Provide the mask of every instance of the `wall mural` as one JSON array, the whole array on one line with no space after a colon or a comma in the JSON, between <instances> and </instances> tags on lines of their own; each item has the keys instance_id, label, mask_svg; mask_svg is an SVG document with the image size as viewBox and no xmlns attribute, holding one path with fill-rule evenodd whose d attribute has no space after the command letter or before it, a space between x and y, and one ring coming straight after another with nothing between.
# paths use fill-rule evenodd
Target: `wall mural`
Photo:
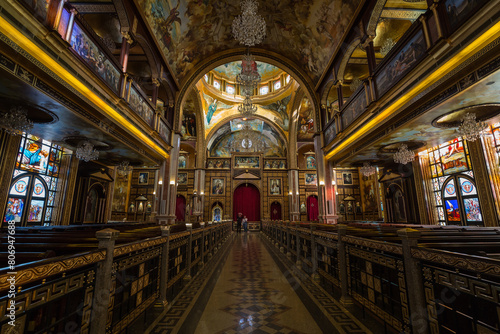
<instances>
[{"instance_id":1,"label":"wall mural","mask_svg":"<svg viewBox=\"0 0 500 334\"><path fill-rule=\"evenodd\" d=\"M298 111L299 116L298 123L298 141L311 141L314 134L314 117L312 105L310 101L307 97L304 97L301 102Z\"/></svg>"},{"instance_id":2,"label":"wall mural","mask_svg":"<svg viewBox=\"0 0 500 334\"><path fill-rule=\"evenodd\" d=\"M272 120L280 126L283 130L288 131L289 129L289 117L288 115L287 106L291 99L292 95L290 93L290 95L282 99L268 105L265 105L261 106L261 108L274 111L275 112L280 116L278 117L275 116Z\"/></svg>"},{"instance_id":3,"label":"wall mural","mask_svg":"<svg viewBox=\"0 0 500 334\"><path fill-rule=\"evenodd\" d=\"M223 114L219 112L216 116L214 115L217 111L220 111L233 108L235 105L229 105L217 100L217 98L214 98L204 93L203 92L203 96L207 106L206 110L204 107L205 123L205 128L208 129L218 122L222 118Z\"/></svg>"},{"instance_id":4,"label":"wall mural","mask_svg":"<svg viewBox=\"0 0 500 334\"><path fill-rule=\"evenodd\" d=\"M82 57L85 62L106 82L113 88L115 92L118 92L119 86L120 72L115 67L107 58L107 57L95 44L80 27L78 24L74 24L73 27L70 40L71 47L75 50L78 55Z\"/></svg>"},{"instance_id":5,"label":"wall mural","mask_svg":"<svg viewBox=\"0 0 500 334\"><path fill-rule=\"evenodd\" d=\"M208 149L209 147L210 157L219 157L224 158L231 157L231 147L233 142L242 139L239 131L232 132L229 124L226 124L217 131L209 142ZM279 134L271 127L268 124L264 123L262 127L261 136L267 147L264 153L264 157L286 157L286 145Z\"/></svg>"},{"instance_id":6,"label":"wall mural","mask_svg":"<svg viewBox=\"0 0 500 334\"><path fill-rule=\"evenodd\" d=\"M241 13L239 2L185 0L170 1L162 0L135 0L141 10L142 15L154 34L164 54L175 77L181 82L198 61L204 59L211 54L238 46L231 33L231 25L235 16ZM318 80L348 27L361 0L319 0L308 2L290 0L259 2L258 13L263 16L267 24L267 35L261 47L285 55L304 68L315 82Z\"/></svg>"}]
</instances>

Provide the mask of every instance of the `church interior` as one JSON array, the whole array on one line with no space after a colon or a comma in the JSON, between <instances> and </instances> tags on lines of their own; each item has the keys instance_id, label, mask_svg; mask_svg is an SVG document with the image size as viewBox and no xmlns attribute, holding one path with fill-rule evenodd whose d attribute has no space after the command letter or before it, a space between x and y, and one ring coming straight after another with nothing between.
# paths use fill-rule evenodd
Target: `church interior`
<instances>
[{"instance_id":1,"label":"church interior","mask_svg":"<svg viewBox=\"0 0 500 334\"><path fill-rule=\"evenodd\" d=\"M500 333L500 81L500 0L70 0L0 0L0 333L308 333Z\"/></svg>"}]
</instances>

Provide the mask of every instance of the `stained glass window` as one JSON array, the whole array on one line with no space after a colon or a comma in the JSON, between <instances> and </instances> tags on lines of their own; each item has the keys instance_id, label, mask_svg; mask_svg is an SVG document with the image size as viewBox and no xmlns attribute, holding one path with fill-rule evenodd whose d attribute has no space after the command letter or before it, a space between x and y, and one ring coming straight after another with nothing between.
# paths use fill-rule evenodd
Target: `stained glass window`
<instances>
[{"instance_id":1,"label":"stained glass window","mask_svg":"<svg viewBox=\"0 0 500 334\"><path fill-rule=\"evenodd\" d=\"M16 167L14 171L12 185L9 192L9 196L4 221L14 220L19 225L49 225L51 222L53 209L55 204L55 199L60 166L62 157L62 148L55 144L32 135L27 134L23 134L20 145L16 162Z\"/></svg>"},{"instance_id":2,"label":"stained glass window","mask_svg":"<svg viewBox=\"0 0 500 334\"><path fill-rule=\"evenodd\" d=\"M281 82L280 80L276 80L274 83L274 90L277 90L281 88Z\"/></svg>"},{"instance_id":3,"label":"stained glass window","mask_svg":"<svg viewBox=\"0 0 500 334\"><path fill-rule=\"evenodd\" d=\"M482 225L482 217L474 179L474 174L471 168L469 153L466 141L459 137L451 141L442 144L427 150L431 172L431 178L432 188L436 205L435 209L437 214L439 224L444 225L449 224L478 225Z\"/></svg>"},{"instance_id":4,"label":"stained glass window","mask_svg":"<svg viewBox=\"0 0 500 334\"><path fill-rule=\"evenodd\" d=\"M226 85L226 92L229 94L234 94L235 92L235 87L233 85L227 84Z\"/></svg>"},{"instance_id":5,"label":"stained glass window","mask_svg":"<svg viewBox=\"0 0 500 334\"><path fill-rule=\"evenodd\" d=\"M265 95L269 93L269 87L268 85L264 85L260 87L259 92L260 95Z\"/></svg>"},{"instance_id":6,"label":"stained glass window","mask_svg":"<svg viewBox=\"0 0 500 334\"><path fill-rule=\"evenodd\" d=\"M215 88L220 90L220 82L218 80L214 80L213 83L213 85Z\"/></svg>"}]
</instances>

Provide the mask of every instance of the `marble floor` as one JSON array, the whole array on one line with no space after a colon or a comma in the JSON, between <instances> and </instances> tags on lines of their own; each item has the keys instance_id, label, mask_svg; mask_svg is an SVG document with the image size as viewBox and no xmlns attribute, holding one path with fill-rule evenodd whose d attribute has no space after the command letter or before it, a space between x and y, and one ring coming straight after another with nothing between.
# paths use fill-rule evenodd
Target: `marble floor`
<instances>
[{"instance_id":1,"label":"marble floor","mask_svg":"<svg viewBox=\"0 0 500 334\"><path fill-rule=\"evenodd\" d=\"M243 233L234 235L234 241L212 265L211 268L206 268L195 277L171 308L157 320L150 329L150 333L192 333L196 334L235 333L254 334L273 333L277 334L294 333L372 333L364 324L327 294L314 282L306 276L302 277L275 254L276 250L260 233Z\"/></svg>"}]
</instances>

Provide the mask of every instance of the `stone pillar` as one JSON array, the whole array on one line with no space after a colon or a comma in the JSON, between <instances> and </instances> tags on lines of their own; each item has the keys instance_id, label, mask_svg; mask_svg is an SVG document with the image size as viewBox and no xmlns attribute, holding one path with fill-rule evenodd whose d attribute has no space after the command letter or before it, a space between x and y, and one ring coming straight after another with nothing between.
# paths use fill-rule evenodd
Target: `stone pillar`
<instances>
[{"instance_id":1,"label":"stone pillar","mask_svg":"<svg viewBox=\"0 0 500 334\"><path fill-rule=\"evenodd\" d=\"M480 140L474 141L467 141L471 161L474 174L474 178L476 185L481 208L481 212L483 217L485 226L492 226L496 227L499 226L499 222L496 211L495 205L495 201L491 187L488 169L484 155L483 148Z\"/></svg>"},{"instance_id":2,"label":"stone pillar","mask_svg":"<svg viewBox=\"0 0 500 334\"><path fill-rule=\"evenodd\" d=\"M170 232L170 226L161 226L161 236L167 238L166 242L162 246L161 265L160 288L159 286L160 291L160 295L156 303L164 307L168 304L167 295L168 276L169 254Z\"/></svg>"},{"instance_id":3,"label":"stone pillar","mask_svg":"<svg viewBox=\"0 0 500 334\"><path fill-rule=\"evenodd\" d=\"M205 178L205 169L196 169L195 172L194 187L194 191L200 196L194 198L193 209L193 215L201 218L199 219L203 221L204 207L204 200Z\"/></svg>"},{"instance_id":4,"label":"stone pillar","mask_svg":"<svg viewBox=\"0 0 500 334\"><path fill-rule=\"evenodd\" d=\"M1 216L0 225L1 227L4 220L5 210L8 198L8 194L11 186L16 161L21 139L21 136L12 136L5 132L5 130L0 130L0 171L1 169L0 178L0 204Z\"/></svg>"},{"instance_id":5,"label":"stone pillar","mask_svg":"<svg viewBox=\"0 0 500 334\"><path fill-rule=\"evenodd\" d=\"M415 190L417 198L419 217L419 224L425 225L429 225L429 220L426 201L426 195L422 173L419 156L416 160L412 163L414 179L415 186Z\"/></svg>"},{"instance_id":6,"label":"stone pillar","mask_svg":"<svg viewBox=\"0 0 500 334\"><path fill-rule=\"evenodd\" d=\"M317 132L314 137L314 144L316 160L317 172L318 188L319 222L325 222L327 213L326 210L325 173L325 160L322 149L323 145L322 134Z\"/></svg>"},{"instance_id":7,"label":"stone pillar","mask_svg":"<svg viewBox=\"0 0 500 334\"><path fill-rule=\"evenodd\" d=\"M78 168L80 160L73 155L67 158L70 160L69 167L66 172L66 180L63 191L64 193L64 200L62 203L60 213L60 218L59 220L61 225L69 225L71 221L71 213L74 195L76 190L76 181L78 172ZM111 208L111 202L108 202L107 208Z\"/></svg>"},{"instance_id":8,"label":"stone pillar","mask_svg":"<svg viewBox=\"0 0 500 334\"><path fill-rule=\"evenodd\" d=\"M168 177L169 177L168 182L167 208L167 224L174 224L176 219L176 206L177 184L178 160L179 156L180 146L180 134L176 133L173 136L173 147L171 151L170 159L170 163Z\"/></svg>"},{"instance_id":9,"label":"stone pillar","mask_svg":"<svg viewBox=\"0 0 500 334\"><path fill-rule=\"evenodd\" d=\"M299 202L299 197L300 193L299 190L298 173L298 169L290 169L288 175L289 173L289 195L290 221L300 221Z\"/></svg>"},{"instance_id":10,"label":"stone pillar","mask_svg":"<svg viewBox=\"0 0 500 334\"><path fill-rule=\"evenodd\" d=\"M347 256L346 247L345 243L341 237L346 236L347 232L347 225L338 225L338 257L339 277L341 288L341 296L340 301L344 306L352 304L352 299L349 294L348 285L348 279Z\"/></svg>"},{"instance_id":11,"label":"stone pillar","mask_svg":"<svg viewBox=\"0 0 500 334\"><path fill-rule=\"evenodd\" d=\"M342 83L342 82L340 79L337 84L336 83L338 98L339 110L341 109L344 103L343 100Z\"/></svg>"},{"instance_id":12,"label":"stone pillar","mask_svg":"<svg viewBox=\"0 0 500 334\"><path fill-rule=\"evenodd\" d=\"M404 266L406 279L410 313L410 322L412 329L412 333L424 334L428 333L427 312L427 308L426 304L421 270L419 266L419 262L412 257L411 252L411 247L417 247L418 238L420 237L420 231L407 228L396 231L402 240Z\"/></svg>"},{"instance_id":13,"label":"stone pillar","mask_svg":"<svg viewBox=\"0 0 500 334\"><path fill-rule=\"evenodd\" d=\"M125 73L127 72L127 69L129 57L130 46L133 42L133 40L128 31L123 31L122 34L122 46L120 56L120 63L122 67L122 72Z\"/></svg>"},{"instance_id":14,"label":"stone pillar","mask_svg":"<svg viewBox=\"0 0 500 334\"><path fill-rule=\"evenodd\" d=\"M92 304L92 316L90 332L92 334L104 334L106 331L106 326L108 314L108 310L110 299L110 293L112 281L111 279L115 241L118 237L119 231L111 229L105 229L97 232L96 237L99 241L99 249L104 249L106 252L105 259L99 263L96 271L95 282L95 291Z\"/></svg>"}]
</instances>

